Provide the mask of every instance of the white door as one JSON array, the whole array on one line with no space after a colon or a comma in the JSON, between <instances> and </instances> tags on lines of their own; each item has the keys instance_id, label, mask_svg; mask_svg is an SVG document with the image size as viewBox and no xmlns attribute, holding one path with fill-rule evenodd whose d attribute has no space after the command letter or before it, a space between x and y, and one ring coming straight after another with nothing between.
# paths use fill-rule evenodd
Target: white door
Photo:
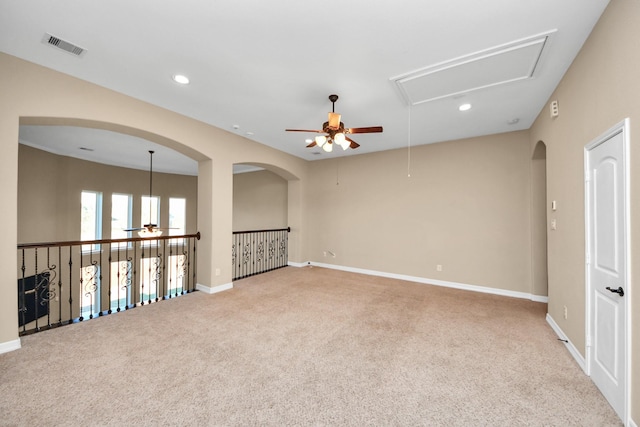
<instances>
[{"instance_id":1,"label":"white door","mask_svg":"<svg viewBox=\"0 0 640 427\"><path fill-rule=\"evenodd\" d=\"M587 243L587 282L589 323L587 340L588 346L588 367L592 379L623 421L626 422L628 369L627 360L627 302L628 298L627 247L627 187L626 146L624 126L627 122L590 144L586 149Z\"/></svg>"}]
</instances>

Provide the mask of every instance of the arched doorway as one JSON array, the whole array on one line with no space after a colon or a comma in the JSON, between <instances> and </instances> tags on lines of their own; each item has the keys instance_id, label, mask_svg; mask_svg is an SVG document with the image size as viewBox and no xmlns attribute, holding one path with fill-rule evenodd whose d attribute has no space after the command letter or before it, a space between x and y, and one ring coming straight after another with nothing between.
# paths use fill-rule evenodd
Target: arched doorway
<instances>
[{"instance_id":1,"label":"arched doorway","mask_svg":"<svg viewBox=\"0 0 640 427\"><path fill-rule=\"evenodd\" d=\"M235 164L234 168L233 191L233 231L286 228L288 224L288 181L277 174L267 169Z\"/></svg>"},{"instance_id":2,"label":"arched doorway","mask_svg":"<svg viewBox=\"0 0 640 427\"><path fill-rule=\"evenodd\" d=\"M232 263L234 267L233 280L288 265L297 265L288 260L299 258L300 246L300 235L302 215L301 208L301 190L299 178L288 171L274 165L251 163L235 163L234 167L233 186L233 226ZM261 251L262 246L271 248L263 257ZM247 269L248 257L255 257L250 263L253 267ZM274 242L280 242L276 251L273 247ZM247 240L253 243L247 246Z\"/></svg>"},{"instance_id":3,"label":"arched doorway","mask_svg":"<svg viewBox=\"0 0 640 427\"><path fill-rule=\"evenodd\" d=\"M532 234L532 295L534 300L546 301L548 294L547 240L547 192L546 188L547 184L546 171L546 144L542 141L538 141L533 151L531 167L531 193L532 201L531 205L532 213L532 222L531 226Z\"/></svg>"},{"instance_id":4,"label":"arched doorway","mask_svg":"<svg viewBox=\"0 0 640 427\"><path fill-rule=\"evenodd\" d=\"M164 221L162 226L167 227L169 218L177 214L170 207L170 201L178 197L184 200L184 225L190 233L196 233L197 187L198 162L172 148L128 132L124 133L107 124L94 127L95 122L78 121L75 125L66 124L70 120L62 119L54 124L34 124L34 119L24 119L31 124L21 124L19 132L18 179L18 243L80 239L80 214L78 194L87 189L100 195L101 216L92 238L123 238L127 236L114 234L108 218L114 217L111 207L112 195L128 195L127 206L120 214L128 219L122 228L142 225L140 198L149 196L149 152L154 151L153 162L154 193L158 200L158 220ZM42 209L43 205L51 208Z\"/></svg>"}]
</instances>

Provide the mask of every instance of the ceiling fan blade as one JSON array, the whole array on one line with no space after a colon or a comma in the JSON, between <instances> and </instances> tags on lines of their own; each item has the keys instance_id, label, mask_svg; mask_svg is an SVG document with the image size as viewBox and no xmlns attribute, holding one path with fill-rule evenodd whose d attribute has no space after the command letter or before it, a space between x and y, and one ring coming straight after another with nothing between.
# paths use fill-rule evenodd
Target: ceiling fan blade
<instances>
[{"instance_id":1,"label":"ceiling fan blade","mask_svg":"<svg viewBox=\"0 0 640 427\"><path fill-rule=\"evenodd\" d=\"M348 146L352 149L355 149L359 147L361 145L359 144L350 138L346 136L345 135L345 139L350 142L350 146Z\"/></svg>"},{"instance_id":2,"label":"ceiling fan blade","mask_svg":"<svg viewBox=\"0 0 640 427\"><path fill-rule=\"evenodd\" d=\"M285 131L296 132L308 132L319 133L323 133L323 131L321 130L315 130L297 129L285 129Z\"/></svg>"},{"instance_id":3,"label":"ceiling fan blade","mask_svg":"<svg viewBox=\"0 0 640 427\"><path fill-rule=\"evenodd\" d=\"M346 132L351 134L370 133L378 133L383 132L383 127L381 126L375 126L371 127L351 128L350 128L346 130Z\"/></svg>"},{"instance_id":4,"label":"ceiling fan blade","mask_svg":"<svg viewBox=\"0 0 640 427\"><path fill-rule=\"evenodd\" d=\"M158 226L155 224L145 224L141 227L131 228L125 229L122 231L137 231L154 229L158 229Z\"/></svg>"},{"instance_id":5,"label":"ceiling fan blade","mask_svg":"<svg viewBox=\"0 0 640 427\"><path fill-rule=\"evenodd\" d=\"M333 130L337 130L341 127L340 126L341 115L337 113L332 112L328 112L328 128Z\"/></svg>"},{"instance_id":6,"label":"ceiling fan blade","mask_svg":"<svg viewBox=\"0 0 640 427\"><path fill-rule=\"evenodd\" d=\"M310 148L315 146L318 144L314 141L312 142L306 146L306 148Z\"/></svg>"}]
</instances>

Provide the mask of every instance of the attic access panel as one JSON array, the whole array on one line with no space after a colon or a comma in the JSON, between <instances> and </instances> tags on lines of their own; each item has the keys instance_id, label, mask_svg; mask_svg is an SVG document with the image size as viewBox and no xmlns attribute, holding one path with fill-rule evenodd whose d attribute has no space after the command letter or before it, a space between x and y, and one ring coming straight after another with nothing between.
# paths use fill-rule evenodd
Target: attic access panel
<instances>
[{"instance_id":1,"label":"attic access panel","mask_svg":"<svg viewBox=\"0 0 640 427\"><path fill-rule=\"evenodd\" d=\"M415 105L490 87L504 84L533 77L538 66L545 46L552 32L540 35L491 48L391 78L396 84L402 95L409 105Z\"/></svg>"}]
</instances>

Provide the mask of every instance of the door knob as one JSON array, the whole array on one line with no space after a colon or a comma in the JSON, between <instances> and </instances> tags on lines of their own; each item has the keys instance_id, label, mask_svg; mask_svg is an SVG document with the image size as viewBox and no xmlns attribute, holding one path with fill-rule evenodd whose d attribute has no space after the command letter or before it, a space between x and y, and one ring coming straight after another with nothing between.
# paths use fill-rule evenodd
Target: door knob
<instances>
[{"instance_id":1,"label":"door knob","mask_svg":"<svg viewBox=\"0 0 640 427\"><path fill-rule=\"evenodd\" d=\"M617 289L613 289L609 287L606 287L606 289L613 293L617 293L621 296L620 297L624 296L624 291L622 287L620 287Z\"/></svg>"}]
</instances>

